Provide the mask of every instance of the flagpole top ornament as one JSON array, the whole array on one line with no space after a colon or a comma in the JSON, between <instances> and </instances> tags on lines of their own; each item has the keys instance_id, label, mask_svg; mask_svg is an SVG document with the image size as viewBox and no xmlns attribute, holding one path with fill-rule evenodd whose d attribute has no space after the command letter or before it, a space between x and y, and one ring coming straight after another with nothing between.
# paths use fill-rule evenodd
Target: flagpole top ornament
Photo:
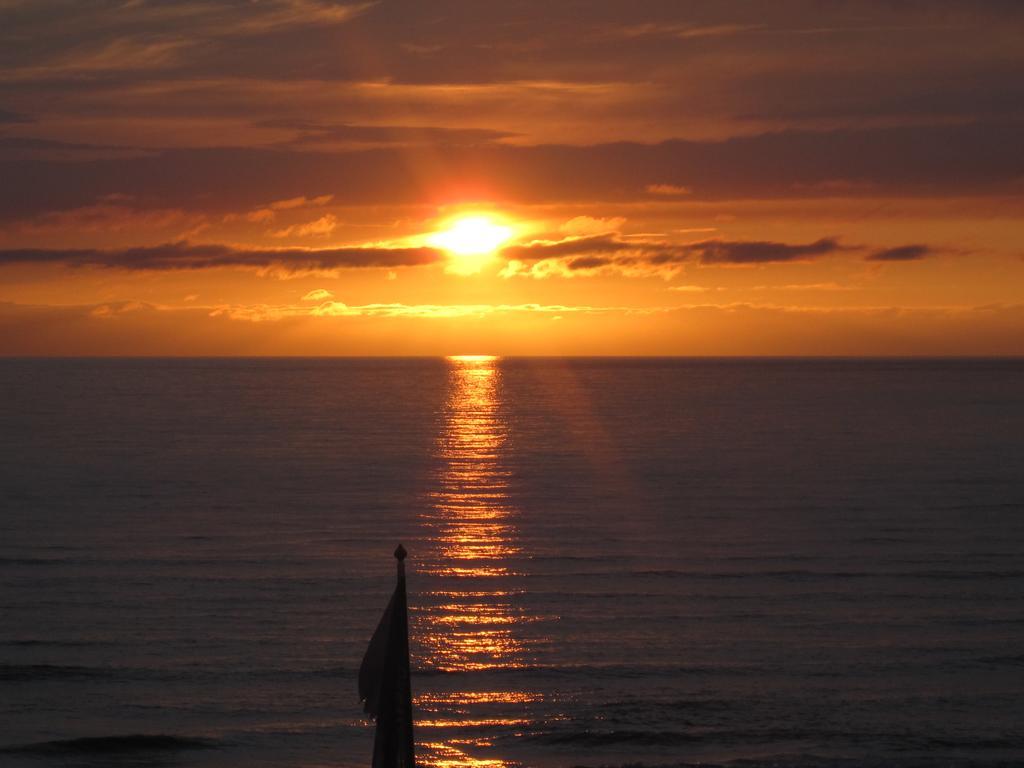
<instances>
[{"instance_id":1,"label":"flagpole top ornament","mask_svg":"<svg viewBox=\"0 0 1024 768\"><path fill-rule=\"evenodd\" d=\"M394 552L394 557L401 562L407 557L407 552L405 548L400 543Z\"/></svg>"}]
</instances>

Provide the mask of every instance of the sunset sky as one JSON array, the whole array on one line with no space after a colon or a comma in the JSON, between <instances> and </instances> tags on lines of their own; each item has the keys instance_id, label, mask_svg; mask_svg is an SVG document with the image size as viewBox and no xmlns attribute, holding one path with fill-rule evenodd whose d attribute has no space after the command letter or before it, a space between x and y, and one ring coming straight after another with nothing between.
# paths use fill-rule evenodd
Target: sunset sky
<instances>
[{"instance_id":1,"label":"sunset sky","mask_svg":"<svg viewBox=\"0 0 1024 768\"><path fill-rule=\"evenodd\" d=\"M327 0L0 0L0 354L125 355L693 354L697 355L1024 354L1024 4L1017 0L785 1L611 0L331 2Z\"/></svg>"}]
</instances>

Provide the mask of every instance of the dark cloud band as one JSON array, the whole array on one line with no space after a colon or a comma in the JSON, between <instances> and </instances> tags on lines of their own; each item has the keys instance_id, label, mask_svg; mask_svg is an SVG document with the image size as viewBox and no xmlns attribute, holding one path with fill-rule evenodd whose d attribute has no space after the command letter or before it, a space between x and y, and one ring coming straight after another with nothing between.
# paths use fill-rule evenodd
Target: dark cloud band
<instances>
[{"instance_id":1,"label":"dark cloud band","mask_svg":"<svg viewBox=\"0 0 1024 768\"><path fill-rule=\"evenodd\" d=\"M435 249L423 247L417 248L350 247L315 249L248 249L219 244L197 244L181 241L161 245L110 250L88 249L0 249L0 265L56 263L71 266L90 266L131 270L189 270L231 267L256 268L280 268L286 271L327 270L350 268L421 266L439 261L440 253Z\"/></svg>"},{"instance_id":2,"label":"dark cloud band","mask_svg":"<svg viewBox=\"0 0 1024 768\"><path fill-rule=\"evenodd\" d=\"M753 264L810 260L846 249L834 238L823 238L814 242L805 244L792 244L768 241L733 241L711 240L691 246L699 254L701 262L707 264Z\"/></svg>"},{"instance_id":3,"label":"dark cloud band","mask_svg":"<svg viewBox=\"0 0 1024 768\"><path fill-rule=\"evenodd\" d=\"M661 267L696 259L703 264L753 264L804 261L851 249L840 244L836 238L823 238L810 243L801 244L767 241L731 241L715 239L688 244L624 241L612 234L550 242L543 241L507 248L502 252L507 258L528 262L562 259L569 270L591 270L612 265Z\"/></svg>"},{"instance_id":4,"label":"dark cloud band","mask_svg":"<svg viewBox=\"0 0 1024 768\"><path fill-rule=\"evenodd\" d=\"M908 261L914 261L921 260L935 254L935 249L927 245L921 244L911 244L908 245L877 250L869 254L865 259L869 261L889 262Z\"/></svg>"},{"instance_id":5,"label":"dark cloud band","mask_svg":"<svg viewBox=\"0 0 1024 768\"><path fill-rule=\"evenodd\" d=\"M73 163L44 154L27 156L28 147L0 147L0 219L11 219L88 204L114 191L131 196L141 207L197 208L196 189L205 191L201 207L210 214L252 208L271 194L283 198L308 194L310 188L331 194L338 205L422 203L449 189L487 189L489 196L518 202L665 199L645 191L652 185L681 185L691 191L686 200L775 199L841 194L854 196L881 195L987 194L1015 191L1024 172L1024 154L1020 149L1021 122L1003 122L819 132L792 131L718 141L669 141L657 144L620 143L585 146L548 145L516 146L494 144L411 148L379 147L338 152L220 147L166 150Z\"/></svg>"}]
</instances>

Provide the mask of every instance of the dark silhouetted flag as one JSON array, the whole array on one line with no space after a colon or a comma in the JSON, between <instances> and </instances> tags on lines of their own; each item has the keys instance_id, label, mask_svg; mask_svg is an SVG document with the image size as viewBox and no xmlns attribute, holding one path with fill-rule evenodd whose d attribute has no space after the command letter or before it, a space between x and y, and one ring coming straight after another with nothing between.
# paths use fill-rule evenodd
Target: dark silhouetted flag
<instances>
[{"instance_id":1,"label":"dark silhouetted flag","mask_svg":"<svg viewBox=\"0 0 1024 768\"><path fill-rule=\"evenodd\" d=\"M404 560L407 553L400 544L394 554L398 562L397 585L380 622L372 637L359 671L358 683L360 699L365 702L365 711L376 719L376 730L372 768L415 768L408 635L408 619Z\"/></svg>"}]
</instances>

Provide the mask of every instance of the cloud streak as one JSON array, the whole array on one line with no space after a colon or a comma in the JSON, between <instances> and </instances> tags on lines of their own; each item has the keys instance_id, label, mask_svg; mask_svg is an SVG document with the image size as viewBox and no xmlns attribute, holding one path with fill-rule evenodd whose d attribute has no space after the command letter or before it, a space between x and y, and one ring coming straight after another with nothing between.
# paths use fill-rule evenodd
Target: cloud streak
<instances>
[{"instance_id":1,"label":"cloud streak","mask_svg":"<svg viewBox=\"0 0 1024 768\"><path fill-rule=\"evenodd\" d=\"M625 240L615 233L583 237L568 238L558 241L538 241L506 248L501 252L511 263L504 276L524 274L541 277L557 274L568 275L606 270L632 275L653 274L670 275L685 263L693 261L710 266L733 265L737 266L808 261L856 248L842 245L835 237L822 238L814 242L799 244L770 241L733 241L713 239L687 244Z\"/></svg>"},{"instance_id":2,"label":"cloud streak","mask_svg":"<svg viewBox=\"0 0 1024 768\"><path fill-rule=\"evenodd\" d=\"M866 261L889 262L918 261L938 253L935 249L925 244L910 244L902 246L893 247L877 250L866 256Z\"/></svg>"},{"instance_id":3,"label":"cloud streak","mask_svg":"<svg viewBox=\"0 0 1024 768\"><path fill-rule=\"evenodd\" d=\"M698 254L702 264L722 264L743 265L812 260L823 256L846 250L835 238L829 237L805 244L793 244L769 241L737 241L709 240L688 247Z\"/></svg>"},{"instance_id":4,"label":"cloud streak","mask_svg":"<svg viewBox=\"0 0 1024 768\"><path fill-rule=\"evenodd\" d=\"M333 271L341 269L382 267L386 268L424 266L440 260L440 252L433 248L345 247L316 249L294 248L273 249L236 247L222 244L191 244L187 240L159 245L119 249L0 249L0 265L27 264L58 264L74 267L93 267L147 271L196 270L218 268L243 268L272 271L283 275L316 271Z\"/></svg>"},{"instance_id":5,"label":"cloud streak","mask_svg":"<svg viewBox=\"0 0 1024 768\"><path fill-rule=\"evenodd\" d=\"M547 304L528 303L524 304L425 304L379 303L360 305L351 305L337 301L325 301L315 306L252 304L218 306L210 310L210 317L227 317L234 320L255 322L276 321L297 317L311 317L316 318L347 317L439 319L479 318L500 315L626 314L631 315L646 315L671 311L672 307L644 307Z\"/></svg>"},{"instance_id":6,"label":"cloud streak","mask_svg":"<svg viewBox=\"0 0 1024 768\"><path fill-rule=\"evenodd\" d=\"M494 142L515 137L514 133L499 130L468 128L446 128L434 126L390 125L369 125L338 123L324 123L295 119L273 119L258 122L258 127L290 131L295 132L292 137L279 144L284 147L311 147L322 148L326 146L409 144L475 145Z\"/></svg>"}]
</instances>

